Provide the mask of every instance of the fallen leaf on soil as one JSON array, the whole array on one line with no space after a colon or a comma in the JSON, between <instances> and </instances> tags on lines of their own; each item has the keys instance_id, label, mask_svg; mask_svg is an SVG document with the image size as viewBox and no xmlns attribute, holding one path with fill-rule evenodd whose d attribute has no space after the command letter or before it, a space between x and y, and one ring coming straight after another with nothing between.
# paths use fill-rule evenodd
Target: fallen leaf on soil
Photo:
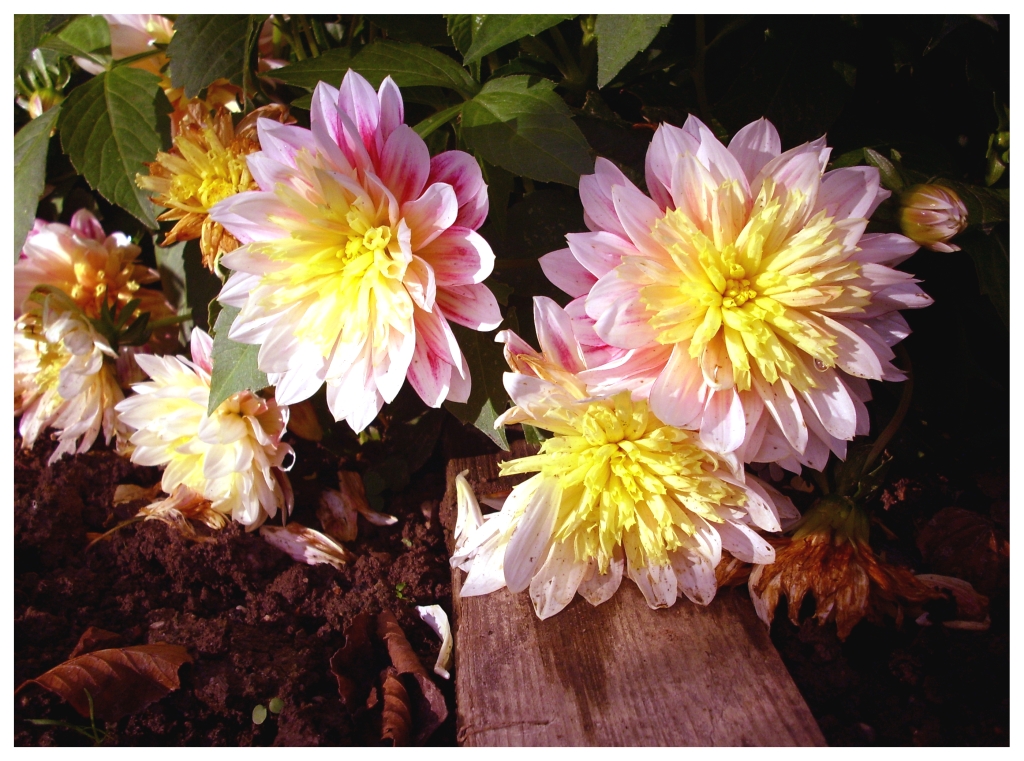
<instances>
[{"instance_id":1,"label":"fallen leaf on soil","mask_svg":"<svg viewBox=\"0 0 1024 761\"><path fill-rule=\"evenodd\" d=\"M989 593L1008 585L1009 542L990 518L958 507L948 507L939 511L923 528L917 538L917 544L924 558L931 567L947 575L967 580L982 592Z\"/></svg>"},{"instance_id":2,"label":"fallen leaf on soil","mask_svg":"<svg viewBox=\"0 0 1024 761\"><path fill-rule=\"evenodd\" d=\"M715 569L716 580L718 587L738 586L747 583L753 566L733 556L723 549L720 563Z\"/></svg>"},{"instance_id":3,"label":"fallen leaf on soil","mask_svg":"<svg viewBox=\"0 0 1024 761\"><path fill-rule=\"evenodd\" d=\"M439 605L415 606L421 619L428 624L441 639L442 643L434 669L434 673L447 680L451 677L448 668L450 663L453 644L453 640L449 620L445 611Z\"/></svg>"},{"instance_id":4,"label":"fallen leaf on soil","mask_svg":"<svg viewBox=\"0 0 1024 761\"><path fill-rule=\"evenodd\" d=\"M409 739L412 722L410 699L407 691L394 667L389 667L382 674L383 689L382 740L390 740L395 747L405 746L409 745Z\"/></svg>"},{"instance_id":5,"label":"fallen leaf on soil","mask_svg":"<svg viewBox=\"0 0 1024 761\"><path fill-rule=\"evenodd\" d=\"M413 690L412 698L416 720L414 743L420 744L435 731L447 717L447 708L442 694L427 672L411 647L393 612L385 610L377 616L377 635L386 642L389 655L399 674L410 674L418 690Z\"/></svg>"},{"instance_id":6,"label":"fallen leaf on soil","mask_svg":"<svg viewBox=\"0 0 1024 761\"><path fill-rule=\"evenodd\" d=\"M392 525L398 522L397 517L375 511L370 508L366 498L364 485L360 474L353 471L338 470L340 494L346 495L355 509L374 525L383 526Z\"/></svg>"},{"instance_id":7,"label":"fallen leaf on soil","mask_svg":"<svg viewBox=\"0 0 1024 761\"><path fill-rule=\"evenodd\" d=\"M355 559L355 555L327 535L293 522L284 527L265 525L260 528L260 533L269 543L290 555L293 559L310 565L329 563L340 570L347 562Z\"/></svg>"},{"instance_id":8,"label":"fallen leaf on soil","mask_svg":"<svg viewBox=\"0 0 1024 761\"><path fill-rule=\"evenodd\" d=\"M346 644L332 656L329 663L330 668L338 683L339 695L344 706L352 712L359 706L358 696L359 685L368 683L373 677L374 671L372 664L373 649L370 637L373 618L371 614L364 612L358 614L345 630Z\"/></svg>"},{"instance_id":9,"label":"fallen leaf on soil","mask_svg":"<svg viewBox=\"0 0 1024 761\"><path fill-rule=\"evenodd\" d=\"M322 493L316 514L326 533L341 542L351 542L357 538L357 518L358 512L353 503L351 498L346 498L345 494L336 490L326 490Z\"/></svg>"},{"instance_id":10,"label":"fallen leaf on soil","mask_svg":"<svg viewBox=\"0 0 1024 761\"><path fill-rule=\"evenodd\" d=\"M28 680L19 687L16 693L29 683L35 683L65 699L83 716L88 717L91 713L86 689L92 697L94 715L97 719L113 721L142 709L180 686L178 670L182 664L193 662L185 647L162 643L101 650L73 658L55 667L37 678Z\"/></svg>"},{"instance_id":11,"label":"fallen leaf on soil","mask_svg":"<svg viewBox=\"0 0 1024 761\"><path fill-rule=\"evenodd\" d=\"M95 627L88 627L81 636L73 651L69 654L69 659L101 649L115 647L122 639L120 635L112 632Z\"/></svg>"},{"instance_id":12,"label":"fallen leaf on soil","mask_svg":"<svg viewBox=\"0 0 1024 761\"><path fill-rule=\"evenodd\" d=\"M989 599L976 591L970 583L958 578L933 574L918 574L917 579L931 588L950 592L955 600L957 609L957 620L942 621L943 626L954 629L984 631L990 629L991 621L989 614ZM930 625L929 613L925 612L916 622L921 625Z\"/></svg>"},{"instance_id":13,"label":"fallen leaf on soil","mask_svg":"<svg viewBox=\"0 0 1024 761\"><path fill-rule=\"evenodd\" d=\"M132 484L123 484L116 487L113 498L113 503L115 506L138 500L145 500L149 501L154 500L161 492L160 484L158 483L153 486L148 488Z\"/></svg>"}]
</instances>

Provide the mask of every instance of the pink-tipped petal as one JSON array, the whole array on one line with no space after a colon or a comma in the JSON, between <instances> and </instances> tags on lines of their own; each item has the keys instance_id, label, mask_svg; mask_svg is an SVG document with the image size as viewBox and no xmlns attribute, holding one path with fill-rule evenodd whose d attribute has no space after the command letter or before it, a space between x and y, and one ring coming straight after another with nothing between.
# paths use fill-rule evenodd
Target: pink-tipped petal
<instances>
[{"instance_id":1,"label":"pink-tipped petal","mask_svg":"<svg viewBox=\"0 0 1024 761\"><path fill-rule=\"evenodd\" d=\"M361 75L350 69L344 77L339 91L338 106L354 123L368 153L374 155L380 149L376 144L376 134L380 113L380 103L377 94L367 80Z\"/></svg>"},{"instance_id":2,"label":"pink-tipped petal","mask_svg":"<svg viewBox=\"0 0 1024 761\"><path fill-rule=\"evenodd\" d=\"M699 364L696 359L690 357L685 344L675 344L668 360L651 389L650 398L651 409L658 418L667 424L679 427L690 427L703 411L706 392L703 388L703 377Z\"/></svg>"},{"instance_id":3,"label":"pink-tipped petal","mask_svg":"<svg viewBox=\"0 0 1024 761\"><path fill-rule=\"evenodd\" d=\"M386 141L397 127L404 123L404 103L399 89L391 77L387 75L381 83L378 91L379 109L379 117L378 128L382 137Z\"/></svg>"},{"instance_id":4,"label":"pink-tipped petal","mask_svg":"<svg viewBox=\"0 0 1024 761\"><path fill-rule=\"evenodd\" d=\"M418 338L408 370L408 380L421 399L429 406L438 408L448 395L452 373L452 366L430 350L425 340Z\"/></svg>"},{"instance_id":5,"label":"pink-tipped petal","mask_svg":"<svg viewBox=\"0 0 1024 761\"><path fill-rule=\"evenodd\" d=\"M817 200L818 208L825 210L827 215L838 220L850 218L868 218L876 203L880 183L878 170L874 167L855 166L837 169L822 175L821 186Z\"/></svg>"},{"instance_id":6,"label":"pink-tipped petal","mask_svg":"<svg viewBox=\"0 0 1024 761\"><path fill-rule=\"evenodd\" d=\"M317 149L317 142L313 132L291 125L286 125L274 120L260 117L257 121L257 130L262 152L269 158L280 163L295 167L295 154L304 149L313 154ZM262 188L267 191L274 188Z\"/></svg>"},{"instance_id":7,"label":"pink-tipped petal","mask_svg":"<svg viewBox=\"0 0 1024 761\"><path fill-rule=\"evenodd\" d=\"M192 333L190 343L190 352L194 363L208 372L212 372L212 347L213 341L209 334L204 331L200 328L194 327Z\"/></svg>"},{"instance_id":8,"label":"pink-tipped petal","mask_svg":"<svg viewBox=\"0 0 1024 761\"><path fill-rule=\"evenodd\" d=\"M663 211L649 198L630 183L612 188L612 201L617 216L628 237L642 254L653 257L663 256L661 244L655 241L652 235L654 224L664 216Z\"/></svg>"},{"instance_id":9,"label":"pink-tipped petal","mask_svg":"<svg viewBox=\"0 0 1024 761\"><path fill-rule=\"evenodd\" d=\"M863 235L858 242L859 251L852 256L854 260L864 263L868 262L894 266L908 258L918 250L919 245L907 237L897 234L881 234L874 233Z\"/></svg>"},{"instance_id":10,"label":"pink-tipped petal","mask_svg":"<svg viewBox=\"0 0 1024 761\"><path fill-rule=\"evenodd\" d=\"M487 186L484 182L479 164L471 155L463 151L452 150L439 154L431 159L429 183L440 182L450 184L454 189L458 200L459 212L454 224L474 230L478 229L486 219L488 211L488 203Z\"/></svg>"},{"instance_id":11,"label":"pink-tipped petal","mask_svg":"<svg viewBox=\"0 0 1024 761\"><path fill-rule=\"evenodd\" d=\"M572 233L566 235L569 249L580 263L597 278L601 278L621 263L626 256L636 256L638 252L631 242L615 234L606 232L597 232L593 233Z\"/></svg>"},{"instance_id":12,"label":"pink-tipped petal","mask_svg":"<svg viewBox=\"0 0 1024 761\"><path fill-rule=\"evenodd\" d=\"M401 123L392 131L385 144L380 160L380 178L391 191L400 205L418 198L424 189L430 169L430 156L426 144L412 128Z\"/></svg>"},{"instance_id":13,"label":"pink-tipped petal","mask_svg":"<svg viewBox=\"0 0 1024 761\"><path fill-rule=\"evenodd\" d=\"M270 220L274 218L300 221L301 217L295 211L281 203L273 193L254 191L231 196L214 205L209 211L209 216L229 230L241 243L246 244L255 241L267 241L289 236L289 233Z\"/></svg>"},{"instance_id":14,"label":"pink-tipped petal","mask_svg":"<svg viewBox=\"0 0 1024 761\"><path fill-rule=\"evenodd\" d=\"M438 290L436 302L445 316L450 320L475 330L488 331L496 329L502 320L501 312L493 293L482 283L468 285L452 286Z\"/></svg>"},{"instance_id":15,"label":"pink-tipped petal","mask_svg":"<svg viewBox=\"0 0 1024 761\"><path fill-rule=\"evenodd\" d=\"M612 199L612 190L614 186L632 184L616 166L606 159L598 158L595 165L595 174L581 176L579 188L581 201L584 208L585 220L592 231L604 230L615 233L624 238L628 237L617 216Z\"/></svg>"},{"instance_id":16,"label":"pink-tipped petal","mask_svg":"<svg viewBox=\"0 0 1024 761\"><path fill-rule=\"evenodd\" d=\"M487 241L477 233L467 228L459 226L451 226L431 242L417 251L417 255L421 257L433 267L438 288L482 282L492 273L494 264L494 255Z\"/></svg>"},{"instance_id":17,"label":"pink-tipped petal","mask_svg":"<svg viewBox=\"0 0 1024 761\"><path fill-rule=\"evenodd\" d=\"M401 213L412 233L411 243L413 251L417 251L431 242L454 223L458 212L458 208L456 194L450 185L442 183L434 183L428 187L418 199L402 204Z\"/></svg>"},{"instance_id":18,"label":"pink-tipped petal","mask_svg":"<svg viewBox=\"0 0 1024 761\"><path fill-rule=\"evenodd\" d=\"M314 90L311 102L310 121L312 134L316 141L317 147L334 167L339 171L347 173L351 171L351 165L341 148L344 139L342 121L338 109L339 90L321 81ZM294 165L294 159L290 162Z\"/></svg>"},{"instance_id":19,"label":"pink-tipped petal","mask_svg":"<svg viewBox=\"0 0 1024 761\"><path fill-rule=\"evenodd\" d=\"M585 369L581 348L573 334L570 318L554 301L546 297L534 297L534 322L540 347L543 354L569 372L575 374Z\"/></svg>"},{"instance_id":20,"label":"pink-tipped petal","mask_svg":"<svg viewBox=\"0 0 1024 761\"><path fill-rule=\"evenodd\" d=\"M728 146L729 152L735 156L737 161L749 180L753 180L767 163L781 154L781 140L775 127L764 117L745 126L734 135Z\"/></svg>"},{"instance_id":21,"label":"pink-tipped petal","mask_svg":"<svg viewBox=\"0 0 1024 761\"><path fill-rule=\"evenodd\" d=\"M692 135L673 125L663 123L657 129L647 152L645 163L646 182L654 202L663 209L674 208L674 203L670 192L674 165L679 159L688 154L695 155L700 147L699 141Z\"/></svg>"},{"instance_id":22,"label":"pink-tipped petal","mask_svg":"<svg viewBox=\"0 0 1024 761\"><path fill-rule=\"evenodd\" d=\"M610 273L595 284L586 299L586 312L595 322L594 329L603 341L621 348L640 348L654 341L657 335L649 324L650 315L639 295L637 284L621 279L614 273Z\"/></svg>"},{"instance_id":23,"label":"pink-tipped petal","mask_svg":"<svg viewBox=\"0 0 1024 761\"><path fill-rule=\"evenodd\" d=\"M570 250L566 248L551 252L541 257L539 261L545 275L554 285L574 298L582 296L588 293L597 281L596 277L579 263Z\"/></svg>"}]
</instances>

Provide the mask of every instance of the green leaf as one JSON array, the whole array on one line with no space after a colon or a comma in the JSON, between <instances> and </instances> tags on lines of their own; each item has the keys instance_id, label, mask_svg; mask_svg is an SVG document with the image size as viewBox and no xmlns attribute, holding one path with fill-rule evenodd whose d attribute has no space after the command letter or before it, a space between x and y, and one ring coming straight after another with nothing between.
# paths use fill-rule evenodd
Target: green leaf
<instances>
[{"instance_id":1,"label":"green leaf","mask_svg":"<svg viewBox=\"0 0 1024 761\"><path fill-rule=\"evenodd\" d=\"M471 395L466 403L445 402L444 406L462 422L473 424L506 452L509 448L505 429L495 430L494 422L506 407L508 397L503 384L503 373L509 370L504 358L502 345L494 341L495 332L483 333L452 323L451 326L469 366L472 382Z\"/></svg>"},{"instance_id":2,"label":"green leaf","mask_svg":"<svg viewBox=\"0 0 1024 761\"><path fill-rule=\"evenodd\" d=\"M425 138L437 129L445 125L461 112L464 104L458 104L438 112L426 118L414 126L414 130L421 138Z\"/></svg>"},{"instance_id":3,"label":"green leaf","mask_svg":"<svg viewBox=\"0 0 1024 761\"><path fill-rule=\"evenodd\" d=\"M51 16L40 14L14 14L14 66L12 78L18 75L28 59L33 49L37 47Z\"/></svg>"},{"instance_id":4,"label":"green leaf","mask_svg":"<svg viewBox=\"0 0 1024 761\"><path fill-rule=\"evenodd\" d=\"M594 164L586 140L574 122L564 101L553 91L555 84L549 80L522 75L490 80L474 98L464 105L462 120L462 135L467 144L482 158L515 174L546 182L552 181L576 187L581 174L593 171Z\"/></svg>"},{"instance_id":5,"label":"green leaf","mask_svg":"<svg viewBox=\"0 0 1024 761\"><path fill-rule=\"evenodd\" d=\"M465 56L466 53L472 44L474 19L481 17L468 14L451 14L447 16L447 31L456 49Z\"/></svg>"},{"instance_id":6,"label":"green leaf","mask_svg":"<svg viewBox=\"0 0 1024 761\"><path fill-rule=\"evenodd\" d=\"M546 439L551 435L546 431L524 423L522 427L526 442L537 447L541 446Z\"/></svg>"},{"instance_id":7,"label":"green leaf","mask_svg":"<svg viewBox=\"0 0 1024 761\"><path fill-rule=\"evenodd\" d=\"M187 314L191 317L182 324L182 330L185 337L189 336L193 324L209 332L208 308L215 300L222 286L220 279L203 266L199 240L193 239L167 247L155 247L157 268L161 278L161 287L177 314Z\"/></svg>"},{"instance_id":8,"label":"green leaf","mask_svg":"<svg viewBox=\"0 0 1024 761\"><path fill-rule=\"evenodd\" d=\"M454 90L468 99L478 92L480 87L464 68L444 54L419 44L384 41L364 47L351 61L351 68L359 72L376 88L385 77L390 75L399 87L436 86Z\"/></svg>"},{"instance_id":9,"label":"green leaf","mask_svg":"<svg viewBox=\"0 0 1024 761\"><path fill-rule=\"evenodd\" d=\"M871 165L876 167L879 171L881 181L884 187L894 192L900 192L904 187L905 183L897 165L881 154L866 146L863 150L865 160Z\"/></svg>"},{"instance_id":10,"label":"green leaf","mask_svg":"<svg viewBox=\"0 0 1024 761\"><path fill-rule=\"evenodd\" d=\"M472 25L472 43L465 53L464 62L469 63L480 59L490 53L525 36L533 36L575 15L549 15L489 14L474 17Z\"/></svg>"},{"instance_id":11,"label":"green leaf","mask_svg":"<svg viewBox=\"0 0 1024 761\"><path fill-rule=\"evenodd\" d=\"M260 346L235 342L229 339L228 334L231 325L240 312L240 308L224 305L216 320L212 354L211 387L207 414L211 414L231 395L246 390L255 392L267 387L269 383L267 375L258 369L257 358Z\"/></svg>"},{"instance_id":12,"label":"green leaf","mask_svg":"<svg viewBox=\"0 0 1024 761\"><path fill-rule=\"evenodd\" d=\"M998 228L990 234L978 228L958 236L955 242L970 255L974 263L981 293L988 296L1006 327L1009 331L1010 307L1010 267L1008 249L1008 243L1004 238L1003 231Z\"/></svg>"},{"instance_id":13,"label":"green leaf","mask_svg":"<svg viewBox=\"0 0 1024 761\"><path fill-rule=\"evenodd\" d=\"M65 55L83 57L99 65L106 67L111 63L110 47L111 43L108 23L102 15L91 16L85 15L74 19L62 30L56 34L46 36L40 41L39 46Z\"/></svg>"},{"instance_id":14,"label":"green leaf","mask_svg":"<svg viewBox=\"0 0 1024 761\"><path fill-rule=\"evenodd\" d=\"M414 42L432 47L445 46L450 45L445 20L441 15L411 14L366 14L363 19L371 21L386 31L389 39L401 42Z\"/></svg>"},{"instance_id":15,"label":"green leaf","mask_svg":"<svg viewBox=\"0 0 1024 761\"><path fill-rule=\"evenodd\" d=\"M14 137L14 216L15 260L17 260L26 238L34 223L38 202L44 190L46 161L51 131L56 123L60 108L59 106L47 111L24 126Z\"/></svg>"},{"instance_id":16,"label":"green leaf","mask_svg":"<svg viewBox=\"0 0 1024 761\"><path fill-rule=\"evenodd\" d=\"M352 56L347 48L337 48L325 52L317 58L312 58L289 65L273 71L273 77L291 85L313 89L321 80L337 88L351 65Z\"/></svg>"},{"instance_id":17,"label":"green leaf","mask_svg":"<svg viewBox=\"0 0 1024 761\"><path fill-rule=\"evenodd\" d=\"M237 85L241 85L246 64L246 46L250 17L242 14L198 15L182 14L177 17L174 36L168 46L167 55L170 61L170 76L173 87L183 87L187 98L195 97L200 91L218 78L225 78Z\"/></svg>"},{"instance_id":18,"label":"green leaf","mask_svg":"<svg viewBox=\"0 0 1024 761\"><path fill-rule=\"evenodd\" d=\"M602 88L609 83L636 54L647 47L653 41L659 30L667 24L671 18L671 14L661 15L611 15L601 14L597 16L595 33L597 38L598 62L598 87Z\"/></svg>"},{"instance_id":19,"label":"green leaf","mask_svg":"<svg viewBox=\"0 0 1024 761\"><path fill-rule=\"evenodd\" d=\"M153 205L147 193L136 185L135 176L144 171L144 162L151 162L162 146L170 143L168 114L172 110L161 88L159 77L145 71L128 67L118 67L92 78L74 90L64 103L58 123L62 145L77 171L84 176L91 186L108 200L124 208L150 228L157 228Z\"/></svg>"}]
</instances>

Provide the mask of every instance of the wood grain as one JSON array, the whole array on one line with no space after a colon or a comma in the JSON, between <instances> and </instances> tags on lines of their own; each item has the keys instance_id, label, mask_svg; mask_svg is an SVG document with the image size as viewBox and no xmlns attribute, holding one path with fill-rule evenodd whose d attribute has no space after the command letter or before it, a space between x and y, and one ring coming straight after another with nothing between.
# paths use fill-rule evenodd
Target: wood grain
<instances>
[{"instance_id":1,"label":"wood grain","mask_svg":"<svg viewBox=\"0 0 1024 761\"><path fill-rule=\"evenodd\" d=\"M635 585L626 578L611 600L595 608L578 596L564 611L543 622L535 616L527 593L514 595L503 589L488 596L460 598L464 572L453 570L453 594L458 740L463 746L731 746L826 745L822 735L744 592L725 588L706 609L681 598L671 609L652 611ZM520 441L509 454L450 461L447 492L441 514L449 538L455 515L454 476L465 469L478 496L505 492L524 477L501 479L497 473L497 461L528 453Z\"/></svg>"}]
</instances>

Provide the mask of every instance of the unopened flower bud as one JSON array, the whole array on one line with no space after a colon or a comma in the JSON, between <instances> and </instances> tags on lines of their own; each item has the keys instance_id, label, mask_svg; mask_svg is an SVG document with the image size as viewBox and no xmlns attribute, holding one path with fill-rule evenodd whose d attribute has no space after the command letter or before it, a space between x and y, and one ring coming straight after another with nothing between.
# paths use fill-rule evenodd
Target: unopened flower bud
<instances>
[{"instance_id":1,"label":"unopened flower bud","mask_svg":"<svg viewBox=\"0 0 1024 761\"><path fill-rule=\"evenodd\" d=\"M903 233L916 242L932 251L945 252L960 251L959 247L948 242L953 237L963 231L967 224L967 209L957 193L950 188L938 185L916 185L904 193L900 213L900 220Z\"/></svg>"}]
</instances>

